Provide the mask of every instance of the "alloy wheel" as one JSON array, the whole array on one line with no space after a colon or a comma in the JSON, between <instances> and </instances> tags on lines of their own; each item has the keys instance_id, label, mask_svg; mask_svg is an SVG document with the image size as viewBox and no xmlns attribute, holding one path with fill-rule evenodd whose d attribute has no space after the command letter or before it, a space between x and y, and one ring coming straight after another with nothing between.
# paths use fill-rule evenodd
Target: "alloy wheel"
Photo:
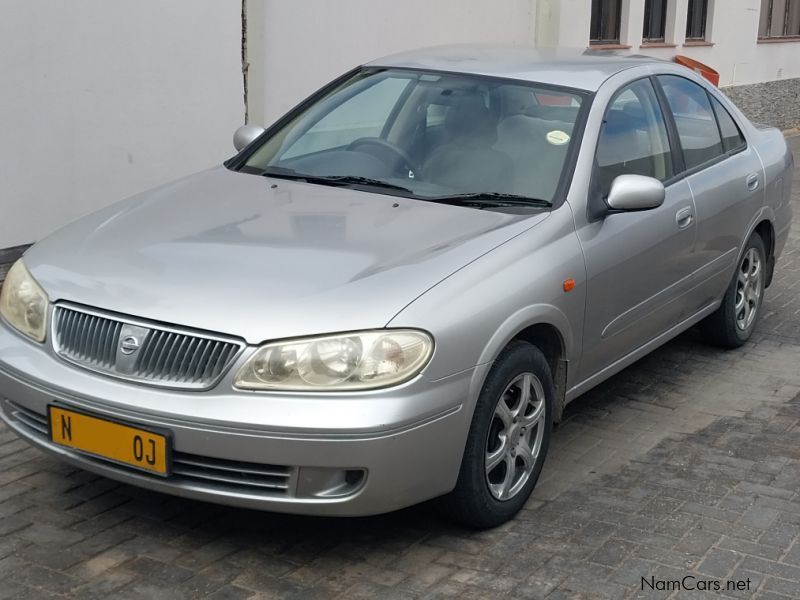
<instances>
[{"instance_id":1,"label":"alloy wheel","mask_svg":"<svg viewBox=\"0 0 800 600\"><path fill-rule=\"evenodd\" d=\"M494 411L486 442L485 464L486 482L493 497L502 501L508 500L518 494L529 480L540 452L545 428L546 406L544 390L541 382L535 374L527 372L519 375L508 385L498 401Z\"/></svg>"},{"instance_id":2,"label":"alloy wheel","mask_svg":"<svg viewBox=\"0 0 800 600\"><path fill-rule=\"evenodd\" d=\"M761 283L763 269L760 256L756 248L749 248L744 256L737 274L737 283L735 299L735 313L737 327L743 331L747 330L752 324L756 316L762 290Z\"/></svg>"}]
</instances>

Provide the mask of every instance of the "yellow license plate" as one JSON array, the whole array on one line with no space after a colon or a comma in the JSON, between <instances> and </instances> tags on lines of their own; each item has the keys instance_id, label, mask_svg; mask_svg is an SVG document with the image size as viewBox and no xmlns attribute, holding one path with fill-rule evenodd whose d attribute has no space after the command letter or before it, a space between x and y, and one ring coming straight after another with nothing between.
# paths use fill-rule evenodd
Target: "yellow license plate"
<instances>
[{"instance_id":1,"label":"yellow license plate","mask_svg":"<svg viewBox=\"0 0 800 600\"><path fill-rule=\"evenodd\" d=\"M150 472L164 475L168 474L168 447L167 436L127 425L50 405L49 410L51 438L53 442L100 457Z\"/></svg>"}]
</instances>

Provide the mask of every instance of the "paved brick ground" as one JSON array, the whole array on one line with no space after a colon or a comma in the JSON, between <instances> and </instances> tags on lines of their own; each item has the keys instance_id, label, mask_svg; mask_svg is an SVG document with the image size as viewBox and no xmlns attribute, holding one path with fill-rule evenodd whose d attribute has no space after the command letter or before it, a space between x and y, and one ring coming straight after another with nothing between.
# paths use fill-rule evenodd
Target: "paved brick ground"
<instances>
[{"instance_id":1,"label":"paved brick ground","mask_svg":"<svg viewBox=\"0 0 800 600\"><path fill-rule=\"evenodd\" d=\"M507 525L491 532L471 533L440 521L427 505L371 519L333 520L291 517L218 507L149 493L69 468L26 446L6 430L0 428L0 598L348 598L566 598L667 598L756 597L775 600L800 597L800 308L795 297L800 286L800 226L798 222L767 299L765 315L752 342L739 351L723 352L701 345L694 332L687 333L572 404L556 433L542 481L522 515ZM721 592L678 590L672 582L689 576L685 583L720 582ZM728 580L748 589L727 590ZM792 145L800 155L800 137L794 137ZM795 182L795 201L800 200L800 181Z\"/></svg>"}]
</instances>

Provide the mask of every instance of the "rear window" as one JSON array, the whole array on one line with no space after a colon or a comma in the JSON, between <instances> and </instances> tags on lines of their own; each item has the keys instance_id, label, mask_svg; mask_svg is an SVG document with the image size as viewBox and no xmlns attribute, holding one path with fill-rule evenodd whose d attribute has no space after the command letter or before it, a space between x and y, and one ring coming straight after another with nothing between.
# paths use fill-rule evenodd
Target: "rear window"
<instances>
[{"instance_id":1,"label":"rear window","mask_svg":"<svg viewBox=\"0 0 800 600\"><path fill-rule=\"evenodd\" d=\"M707 93L702 87L682 77L669 75L659 77L676 124L687 168L691 169L717 158L724 153L722 141L715 116Z\"/></svg>"},{"instance_id":2,"label":"rear window","mask_svg":"<svg viewBox=\"0 0 800 600\"><path fill-rule=\"evenodd\" d=\"M719 101L712 97L712 105L718 121L722 137L723 147L726 152L731 152L743 148L746 144L743 136L735 121L729 113Z\"/></svg>"}]
</instances>

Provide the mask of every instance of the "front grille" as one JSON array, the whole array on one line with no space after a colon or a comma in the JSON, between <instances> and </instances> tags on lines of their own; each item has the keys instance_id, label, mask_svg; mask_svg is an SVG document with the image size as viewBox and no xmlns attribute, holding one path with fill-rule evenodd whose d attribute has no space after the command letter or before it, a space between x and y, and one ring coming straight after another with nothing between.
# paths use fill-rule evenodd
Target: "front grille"
<instances>
[{"instance_id":1,"label":"front grille","mask_svg":"<svg viewBox=\"0 0 800 600\"><path fill-rule=\"evenodd\" d=\"M174 477L205 482L214 482L220 486L247 487L255 491L287 493L289 487L290 471L289 467L226 460L174 452L172 458L172 473Z\"/></svg>"},{"instance_id":2,"label":"front grille","mask_svg":"<svg viewBox=\"0 0 800 600\"><path fill-rule=\"evenodd\" d=\"M53 342L56 353L68 361L92 370L134 381L169 387L192 389L207 389L219 380L244 346L240 342L215 336L185 331L167 326L104 314L81 308L60 305L55 308L53 319Z\"/></svg>"},{"instance_id":3,"label":"front grille","mask_svg":"<svg viewBox=\"0 0 800 600\"><path fill-rule=\"evenodd\" d=\"M173 451L171 473L168 480L177 483L191 484L195 487L205 487L212 491L227 491L270 496L288 496L293 469L291 467L229 460ZM49 430L47 417L6 399L6 412L32 437L49 443ZM129 469L118 463L111 463L95 457L86 455L87 460L95 461L109 467L151 477L139 470ZM163 477L151 476L162 481Z\"/></svg>"},{"instance_id":4,"label":"front grille","mask_svg":"<svg viewBox=\"0 0 800 600\"><path fill-rule=\"evenodd\" d=\"M8 407L7 412L23 426L29 434L38 437L49 437L49 430L48 421L46 417L11 401L7 400L6 401Z\"/></svg>"}]
</instances>

